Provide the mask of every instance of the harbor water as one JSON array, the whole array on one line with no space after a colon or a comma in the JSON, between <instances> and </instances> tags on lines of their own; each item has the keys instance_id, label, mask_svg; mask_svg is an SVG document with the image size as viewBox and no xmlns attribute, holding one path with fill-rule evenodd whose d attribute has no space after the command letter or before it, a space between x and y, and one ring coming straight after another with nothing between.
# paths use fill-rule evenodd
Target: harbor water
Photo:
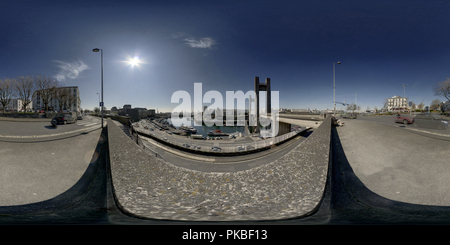
<instances>
[{"instance_id":1,"label":"harbor water","mask_svg":"<svg viewBox=\"0 0 450 245\"><path fill-rule=\"evenodd\" d=\"M191 124L192 125L183 125L186 126L193 126L197 131L196 135L201 135L205 137L209 135L206 134L211 131L218 130L222 131L224 133L229 134L233 134L240 133L244 134L245 127L243 126L207 126L203 124L202 126L197 126L193 125L195 124L193 120L190 120ZM171 123L171 118L166 118L168 119L164 119L169 123Z\"/></svg>"}]
</instances>

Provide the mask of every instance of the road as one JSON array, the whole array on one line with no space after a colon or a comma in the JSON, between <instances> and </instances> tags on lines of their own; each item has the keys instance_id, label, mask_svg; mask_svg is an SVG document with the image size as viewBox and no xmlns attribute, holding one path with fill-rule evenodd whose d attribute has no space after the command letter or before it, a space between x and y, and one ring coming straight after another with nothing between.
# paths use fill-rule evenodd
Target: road
<instances>
[{"instance_id":1,"label":"road","mask_svg":"<svg viewBox=\"0 0 450 245\"><path fill-rule=\"evenodd\" d=\"M49 122L20 122L0 121L0 206L20 205L44 201L62 194L77 183L91 163L97 159L98 154L95 150L98 143L102 140L99 119L87 116L83 122L79 121L75 124L61 125L56 129L48 128ZM87 126L90 122L95 124Z\"/></svg>"},{"instance_id":2,"label":"road","mask_svg":"<svg viewBox=\"0 0 450 245\"><path fill-rule=\"evenodd\" d=\"M414 204L450 206L450 172L448 164L450 160L450 139L449 130L417 129L409 125L397 124L393 122L394 116L368 116L355 119L341 119L345 124L337 130L345 155L355 174L368 189L381 196L391 200Z\"/></svg>"},{"instance_id":3,"label":"road","mask_svg":"<svg viewBox=\"0 0 450 245\"><path fill-rule=\"evenodd\" d=\"M5 118L0 118L0 136L7 136L11 137L16 136L42 136L58 134L74 131L101 124L101 119L97 117L85 116L83 120L78 120L75 124L59 125L56 128L52 126L49 119L38 119L34 121L26 120L15 119Z\"/></svg>"},{"instance_id":4,"label":"road","mask_svg":"<svg viewBox=\"0 0 450 245\"><path fill-rule=\"evenodd\" d=\"M395 123L394 118L395 120L396 115L385 115L381 116L361 116L356 120L363 120L372 122L376 122L382 124L394 126L402 128L412 129L416 129L416 131L427 131L425 132L441 135L445 135L450 136L450 128L443 130L427 128L419 127L414 127L414 124L409 124L405 125L401 123ZM406 114L402 115L410 118L414 118L416 116L414 115L410 116ZM448 117L442 117L448 120L450 120L450 118Z\"/></svg>"}]
</instances>

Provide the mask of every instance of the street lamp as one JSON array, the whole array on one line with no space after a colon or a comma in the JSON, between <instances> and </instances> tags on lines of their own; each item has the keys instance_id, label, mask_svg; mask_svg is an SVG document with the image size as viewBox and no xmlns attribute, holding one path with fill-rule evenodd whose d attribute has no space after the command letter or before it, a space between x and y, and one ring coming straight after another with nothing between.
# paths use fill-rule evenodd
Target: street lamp
<instances>
[{"instance_id":1,"label":"street lamp","mask_svg":"<svg viewBox=\"0 0 450 245\"><path fill-rule=\"evenodd\" d=\"M402 84L402 85L404 88L404 97L406 101L405 109L406 108L408 108L408 102L405 95L405 87L408 85L406 84ZM410 117L411 115L411 109L410 111Z\"/></svg>"},{"instance_id":2,"label":"street lamp","mask_svg":"<svg viewBox=\"0 0 450 245\"><path fill-rule=\"evenodd\" d=\"M103 53L102 49L95 48L94 47L93 52L99 52L100 50L101 54L101 103L100 103L102 119L102 125L101 127L103 128L103 97Z\"/></svg>"},{"instance_id":3,"label":"street lamp","mask_svg":"<svg viewBox=\"0 0 450 245\"><path fill-rule=\"evenodd\" d=\"M333 89L334 105L333 112L336 116L336 111L335 113L336 108L335 95L335 64L338 63L336 64L341 64L341 63L339 60L338 62L334 62L333 65Z\"/></svg>"}]
</instances>

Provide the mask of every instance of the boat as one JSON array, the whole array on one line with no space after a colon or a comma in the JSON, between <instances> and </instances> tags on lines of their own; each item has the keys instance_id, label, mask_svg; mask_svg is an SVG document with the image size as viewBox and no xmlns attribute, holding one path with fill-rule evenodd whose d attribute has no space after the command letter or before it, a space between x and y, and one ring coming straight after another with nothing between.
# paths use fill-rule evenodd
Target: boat
<instances>
[{"instance_id":1,"label":"boat","mask_svg":"<svg viewBox=\"0 0 450 245\"><path fill-rule=\"evenodd\" d=\"M178 128L181 130L185 131L187 133L195 133L193 134L197 133L197 129L195 129L195 128L191 126L186 126L182 125Z\"/></svg>"},{"instance_id":2,"label":"boat","mask_svg":"<svg viewBox=\"0 0 450 245\"><path fill-rule=\"evenodd\" d=\"M219 130L213 130L215 131L211 131L207 133L207 135L212 136L228 136L228 134L223 132Z\"/></svg>"}]
</instances>

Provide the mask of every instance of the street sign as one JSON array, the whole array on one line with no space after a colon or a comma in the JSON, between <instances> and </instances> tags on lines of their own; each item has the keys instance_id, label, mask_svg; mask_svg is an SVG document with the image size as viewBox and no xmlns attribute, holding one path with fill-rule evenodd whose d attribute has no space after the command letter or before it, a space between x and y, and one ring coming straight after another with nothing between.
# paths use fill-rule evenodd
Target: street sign
<instances>
[{"instance_id":1,"label":"street sign","mask_svg":"<svg viewBox=\"0 0 450 245\"><path fill-rule=\"evenodd\" d=\"M103 102L100 102L100 106L103 106Z\"/></svg>"}]
</instances>

